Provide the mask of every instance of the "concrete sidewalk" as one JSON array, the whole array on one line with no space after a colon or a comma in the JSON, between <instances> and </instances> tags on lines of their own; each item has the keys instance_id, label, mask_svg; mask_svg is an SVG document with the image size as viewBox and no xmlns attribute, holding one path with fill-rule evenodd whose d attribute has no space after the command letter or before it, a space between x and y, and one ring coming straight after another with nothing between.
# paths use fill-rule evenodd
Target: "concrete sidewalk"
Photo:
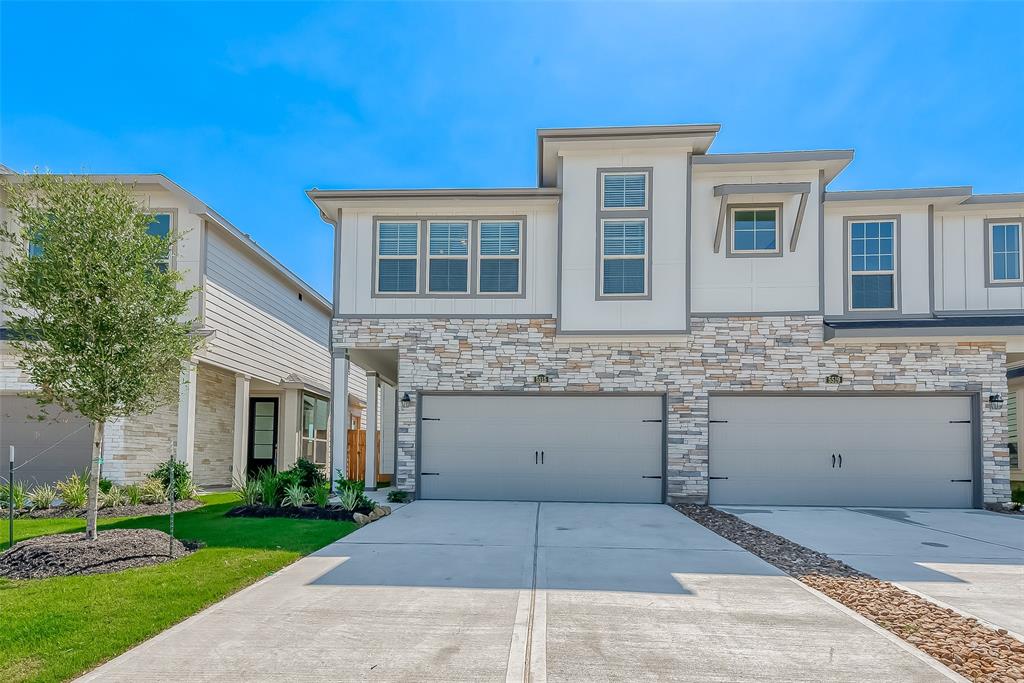
<instances>
[{"instance_id":1,"label":"concrete sidewalk","mask_svg":"<svg viewBox=\"0 0 1024 683\"><path fill-rule=\"evenodd\" d=\"M805 546L825 553L878 578L898 583L931 599L1010 631L1021 637L1024 633L1024 516L1013 516L978 510L858 508L747 507L721 506L723 510L737 515L749 522Z\"/></svg>"},{"instance_id":2,"label":"concrete sidewalk","mask_svg":"<svg viewBox=\"0 0 1024 683\"><path fill-rule=\"evenodd\" d=\"M666 506L417 501L201 613L92 672L82 680L276 680L487 681L674 680L711 681L948 681L946 671L917 651L859 620L765 563Z\"/></svg>"}]
</instances>

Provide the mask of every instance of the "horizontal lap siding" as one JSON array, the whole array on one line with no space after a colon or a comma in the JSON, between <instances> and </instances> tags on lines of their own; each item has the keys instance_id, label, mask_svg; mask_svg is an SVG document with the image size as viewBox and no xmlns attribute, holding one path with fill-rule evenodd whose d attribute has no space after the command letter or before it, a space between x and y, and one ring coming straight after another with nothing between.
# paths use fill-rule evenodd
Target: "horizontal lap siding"
<instances>
[{"instance_id":1,"label":"horizontal lap siding","mask_svg":"<svg viewBox=\"0 0 1024 683\"><path fill-rule=\"evenodd\" d=\"M324 387L330 386L330 364L328 347L328 314L306 301L298 301L298 291L284 283L259 262L231 246L215 229L208 233L204 325L216 332L199 356L222 367L276 383L293 373Z\"/></svg>"}]
</instances>

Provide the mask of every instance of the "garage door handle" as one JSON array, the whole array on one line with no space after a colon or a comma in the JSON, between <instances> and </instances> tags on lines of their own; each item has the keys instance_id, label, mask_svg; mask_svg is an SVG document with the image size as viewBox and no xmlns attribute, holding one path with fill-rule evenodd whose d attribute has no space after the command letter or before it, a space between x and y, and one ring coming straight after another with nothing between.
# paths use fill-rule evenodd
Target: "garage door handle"
<instances>
[{"instance_id":1,"label":"garage door handle","mask_svg":"<svg viewBox=\"0 0 1024 683\"><path fill-rule=\"evenodd\" d=\"M969 424L973 421L968 419L969 420L950 420L949 423L962 424Z\"/></svg>"},{"instance_id":2,"label":"garage door handle","mask_svg":"<svg viewBox=\"0 0 1024 683\"><path fill-rule=\"evenodd\" d=\"M440 418L435 418L425 417L420 418L424 421L440 421Z\"/></svg>"},{"instance_id":3,"label":"garage door handle","mask_svg":"<svg viewBox=\"0 0 1024 683\"><path fill-rule=\"evenodd\" d=\"M645 419L641 421L644 423L660 423L663 421L660 419Z\"/></svg>"},{"instance_id":4,"label":"garage door handle","mask_svg":"<svg viewBox=\"0 0 1024 683\"><path fill-rule=\"evenodd\" d=\"M971 479L951 479L950 481L953 483L969 483L973 480Z\"/></svg>"},{"instance_id":5,"label":"garage door handle","mask_svg":"<svg viewBox=\"0 0 1024 683\"><path fill-rule=\"evenodd\" d=\"M544 456L545 454L543 450L540 453L540 463L543 464L544 464Z\"/></svg>"},{"instance_id":6,"label":"garage door handle","mask_svg":"<svg viewBox=\"0 0 1024 683\"><path fill-rule=\"evenodd\" d=\"M725 480L729 478L730 477L716 476L710 476L709 479L714 480Z\"/></svg>"},{"instance_id":7,"label":"garage door handle","mask_svg":"<svg viewBox=\"0 0 1024 683\"><path fill-rule=\"evenodd\" d=\"M421 476L439 476L440 473L436 472L420 472Z\"/></svg>"},{"instance_id":8,"label":"garage door handle","mask_svg":"<svg viewBox=\"0 0 1024 683\"><path fill-rule=\"evenodd\" d=\"M728 420L709 420L709 423L713 424L724 423L728 423Z\"/></svg>"},{"instance_id":9,"label":"garage door handle","mask_svg":"<svg viewBox=\"0 0 1024 683\"><path fill-rule=\"evenodd\" d=\"M642 475L642 478L647 479L662 479L662 475Z\"/></svg>"},{"instance_id":10,"label":"garage door handle","mask_svg":"<svg viewBox=\"0 0 1024 683\"><path fill-rule=\"evenodd\" d=\"M538 464L539 462L539 452L537 451L535 451L535 464Z\"/></svg>"},{"instance_id":11,"label":"garage door handle","mask_svg":"<svg viewBox=\"0 0 1024 683\"><path fill-rule=\"evenodd\" d=\"M842 455L840 452L838 455L838 460L839 468L841 469L843 465L842 456Z\"/></svg>"},{"instance_id":12,"label":"garage door handle","mask_svg":"<svg viewBox=\"0 0 1024 683\"><path fill-rule=\"evenodd\" d=\"M834 452L832 455L832 467L835 468L836 466L836 455Z\"/></svg>"}]
</instances>

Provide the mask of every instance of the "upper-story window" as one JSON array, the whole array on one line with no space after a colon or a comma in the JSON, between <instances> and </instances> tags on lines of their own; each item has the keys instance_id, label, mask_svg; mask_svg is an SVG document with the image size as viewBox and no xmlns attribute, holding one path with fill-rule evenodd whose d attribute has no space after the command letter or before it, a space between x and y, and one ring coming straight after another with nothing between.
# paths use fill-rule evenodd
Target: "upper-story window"
<instances>
[{"instance_id":1,"label":"upper-story window","mask_svg":"<svg viewBox=\"0 0 1024 683\"><path fill-rule=\"evenodd\" d=\"M376 285L378 293L416 293L418 280L419 222L380 222L378 226L377 257L377 280Z\"/></svg>"},{"instance_id":2,"label":"upper-story window","mask_svg":"<svg viewBox=\"0 0 1024 683\"><path fill-rule=\"evenodd\" d=\"M602 196L601 205L604 210L647 209L647 173L624 173L604 172L602 176Z\"/></svg>"},{"instance_id":3,"label":"upper-story window","mask_svg":"<svg viewBox=\"0 0 1024 683\"><path fill-rule=\"evenodd\" d=\"M849 234L849 309L882 311L896 309L896 269L897 265L896 242L896 223L894 219L856 219L848 222Z\"/></svg>"},{"instance_id":4,"label":"upper-story window","mask_svg":"<svg viewBox=\"0 0 1024 683\"><path fill-rule=\"evenodd\" d=\"M606 219L601 221L601 293L606 296L629 295L646 295L646 274L648 247L647 221L642 219L632 220L610 220Z\"/></svg>"},{"instance_id":5,"label":"upper-story window","mask_svg":"<svg viewBox=\"0 0 1024 683\"><path fill-rule=\"evenodd\" d=\"M166 213L155 214L147 229L147 234L162 239L167 243L163 255L157 262L157 266L161 272L166 272L170 265L171 215Z\"/></svg>"},{"instance_id":6,"label":"upper-story window","mask_svg":"<svg viewBox=\"0 0 1024 683\"><path fill-rule=\"evenodd\" d=\"M432 222L428 222L428 291L432 293L469 293L469 266L470 260L469 237L469 222Z\"/></svg>"},{"instance_id":7,"label":"upper-story window","mask_svg":"<svg viewBox=\"0 0 1024 683\"><path fill-rule=\"evenodd\" d=\"M996 220L986 222L988 232L987 236L989 265L988 269L989 277L989 284L1024 284L1024 262L1022 262L1022 229L1024 222L1020 221Z\"/></svg>"},{"instance_id":8,"label":"upper-story window","mask_svg":"<svg viewBox=\"0 0 1024 683\"><path fill-rule=\"evenodd\" d=\"M780 231L781 221L781 206L733 206L729 208L731 234L729 245L729 254L737 256L780 255L781 235Z\"/></svg>"},{"instance_id":9,"label":"upper-story window","mask_svg":"<svg viewBox=\"0 0 1024 683\"><path fill-rule=\"evenodd\" d=\"M518 294L521 290L521 255L522 221L489 221L481 220L479 226L479 271L478 292L485 294Z\"/></svg>"}]
</instances>

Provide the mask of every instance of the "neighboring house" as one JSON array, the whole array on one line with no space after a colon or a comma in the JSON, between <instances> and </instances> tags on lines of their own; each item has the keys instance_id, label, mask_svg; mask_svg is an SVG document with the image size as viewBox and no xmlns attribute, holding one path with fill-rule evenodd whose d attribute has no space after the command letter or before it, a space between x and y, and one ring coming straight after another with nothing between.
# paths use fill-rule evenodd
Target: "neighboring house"
<instances>
[{"instance_id":1,"label":"neighboring house","mask_svg":"<svg viewBox=\"0 0 1024 683\"><path fill-rule=\"evenodd\" d=\"M537 138L538 188L437 190L310 190L309 196L336 230L332 335L334 396L346 396L351 363L369 371L371 398L383 389L382 432L396 435L380 462L394 462L398 486L423 498L896 506L965 507L1006 501L1010 491L1007 364L1024 361L1024 194L974 195L970 186L832 193L826 187L853 159L852 150L709 154L719 125L540 130ZM336 426L333 453L339 467L346 445Z\"/></svg>"},{"instance_id":2,"label":"neighboring house","mask_svg":"<svg viewBox=\"0 0 1024 683\"><path fill-rule=\"evenodd\" d=\"M111 180L132 185L142 205L155 214L153 234L175 233L179 238L168 257L168 265L183 272L185 287L198 287L189 314L198 319L197 332L205 337L205 344L183 371L178 404L160 408L152 414L112 422L105 431L103 475L119 482L141 479L172 454L190 465L198 485L220 487L261 467L287 468L302 456L326 467L329 461L330 360L328 345L329 302L223 217L163 175L91 175L97 181ZM51 481L89 466L92 429L83 417L51 411L50 419L40 422L30 418L39 412L33 400L25 395L33 389L6 343L0 341L0 411L4 454L8 444L15 444L17 461L32 460L18 475L21 480ZM348 409L360 415L363 405L355 397Z\"/></svg>"}]
</instances>

